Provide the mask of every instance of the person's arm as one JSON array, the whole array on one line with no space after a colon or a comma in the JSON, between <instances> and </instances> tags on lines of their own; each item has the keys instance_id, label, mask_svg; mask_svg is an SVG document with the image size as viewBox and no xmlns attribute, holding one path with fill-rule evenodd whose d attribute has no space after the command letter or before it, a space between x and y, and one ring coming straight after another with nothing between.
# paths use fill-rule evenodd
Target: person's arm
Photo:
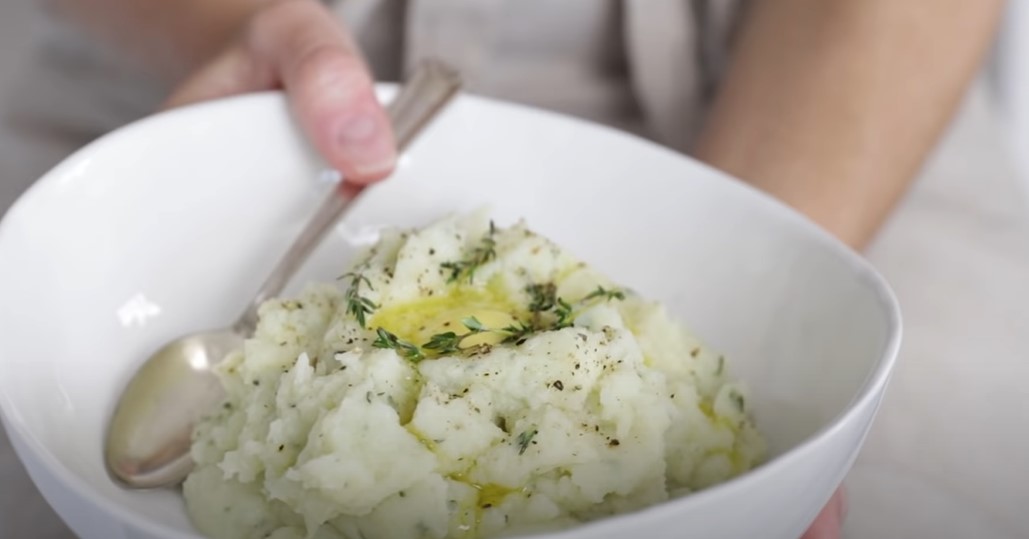
<instances>
[{"instance_id":1,"label":"person's arm","mask_svg":"<svg viewBox=\"0 0 1029 539\"><path fill-rule=\"evenodd\" d=\"M696 157L749 182L801 211L849 244L860 249L869 242L909 184L948 123L990 45L1003 5L1003 0L761 0L749 4L727 74L694 153Z\"/></svg>"},{"instance_id":2,"label":"person's arm","mask_svg":"<svg viewBox=\"0 0 1029 539\"><path fill-rule=\"evenodd\" d=\"M54 15L73 22L100 41L128 55L153 72L178 85L165 104L172 107L256 91L283 88L306 135L319 153L351 182L366 183L384 178L395 166L396 150L388 118L375 97L372 78L353 39L328 10L316 0L47 0Z\"/></svg>"}]
</instances>

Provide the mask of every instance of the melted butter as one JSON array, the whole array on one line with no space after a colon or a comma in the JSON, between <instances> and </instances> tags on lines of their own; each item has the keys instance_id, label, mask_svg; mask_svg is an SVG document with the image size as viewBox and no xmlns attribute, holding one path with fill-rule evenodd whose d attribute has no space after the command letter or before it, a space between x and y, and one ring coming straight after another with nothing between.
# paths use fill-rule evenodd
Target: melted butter
<instances>
[{"instance_id":1,"label":"melted butter","mask_svg":"<svg viewBox=\"0 0 1029 539\"><path fill-rule=\"evenodd\" d=\"M482 484L471 481L465 473L461 472L454 472L447 477L458 482L464 483L475 489L478 493L478 505L481 507L495 507L501 504L506 496L513 493L524 492L525 488L514 488L492 483Z\"/></svg>"},{"instance_id":2,"label":"melted butter","mask_svg":"<svg viewBox=\"0 0 1029 539\"><path fill-rule=\"evenodd\" d=\"M369 321L369 327L381 327L410 343L423 345L435 335L448 332L463 336L469 332L462 321L473 316L486 328L498 329L510 326L517 322L517 316L525 309L518 306L506 291L501 280L495 277L484 287L474 287L465 285L448 286L444 294L421 297L411 301L388 305L376 311ZM496 332L485 332L466 338L460 345L465 348L486 344L490 345L497 344L506 336Z\"/></svg>"},{"instance_id":3,"label":"melted butter","mask_svg":"<svg viewBox=\"0 0 1029 539\"><path fill-rule=\"evenodd\" d=\"M436 442L426 436L411 424L409 423L403 427L412 435L424 446L430 451L435 454L438 454L438 446Z\"/></svg>"},{"instance_id":4,"label":"melted butter","mask_svg":"<svg viewBox=\"0 0 1029 539\"><path fill-rule=\"evenodd\" d=\"M496 507L500 505L508 495L515 493L521 492L525 489L517 489L491 483L491 484L482 485L472 484L479 492L479 507L483 508Z\"/></svg>"},{"instance_id":5,"label":"melted butter","mask_svg":"<svg viewBox=\"0 0 1029 539\"><path fill-rule=\"evenodd\" d=\"M716 414L710 399L704 398L698 403L698 407L708 420L731 431L734 437L738 437L740 433L740 427L737 423L726 417ZM734 449L726 449L722 448L709 450L708 455L719 454L724 455L730 460L733 470L733 475L738 475L748 470L749 466L741 451Z\"/></svg>"},{"instance_id":6,"label":"melted butter","mask_svg":"<svg viewBox=\"0 0 1029 539\"><path fill-rule=\"evenodd\" d=\"M444 294L421 297L412 301L385 306L377 310L369 320L369 327L381 327L408 342L423 346L434 335L447 332L464 335L470 331L462 321L474 316L486 329L499 329L518 323L519 317L527 316L526 308L517 304L507 291L501 278L495 276L483 288L464 285L449 286ZM525 491L525 488L512 488L496 484L479 484L472 481L463 473L449 474L449 479L466 484L474 489L476 497L459 504L457 532L462 539L476 539L486 509L500 506L508 495ZM460 345L466 348L484 344L497 344L506 337L503 333L485 332L465 338ZM439 455L439 444L409 423L405 427L424 447L435 454Z\"/></svg>"},{"instance_id":7,"label":"melted butter","mask_svg":"<svg viewBox=\"0 0 1029 539\"><path fill-rule=\"evenodd\" d=\"M711 401L707 398L702 398L698 404L698 407L705 417L713 421L716 417Z\"/></svg>"},{"instance_id":8,"label":"melted butter","mask_svg":"<svg viewBox=\"0 0 1029 539\"><path fill-rule=\"evenodd\" d=\"M514 488L493 483L483 484L477 483L470 480L464 472L457 472L449 475L448 478L455 481L463 483L474 488L477 494L474 506L470 508L474 517L474 524L473 531L477 531L481 525L484 511L491 508L499 507L507 497L512 494L526 494L526 487Z\"/></svg>"}]
</instances>

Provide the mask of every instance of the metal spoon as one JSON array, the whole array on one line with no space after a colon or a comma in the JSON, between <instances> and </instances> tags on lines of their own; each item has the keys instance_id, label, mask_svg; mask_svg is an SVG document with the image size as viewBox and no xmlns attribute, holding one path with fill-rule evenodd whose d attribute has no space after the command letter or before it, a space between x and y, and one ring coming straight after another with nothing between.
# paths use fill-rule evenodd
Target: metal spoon
<instances>
[{"instance_id":1,"label":"metal spoon","mask_svg":"<svg viewBox=\"0 0 1029 539\"><path fill-rule=\"evenodd\" d=\"M138 370L125 389L109 424L105 450L105 461L110 474L125 486L133 488L151 488L173 486L183 481L194 466L189 453L193 426L224 398L224 391L211 369L230 353L240 348L256 327L258 307L265 301L279 294L292 276L363 189L345 182L327 198L236 323L229 328L193 334L171 342L156 353ZM456 72L438 61L427 61L418 67L388 108L398 146L402 151L457 93L462 83Z\"/></svg>"}]
</instances>

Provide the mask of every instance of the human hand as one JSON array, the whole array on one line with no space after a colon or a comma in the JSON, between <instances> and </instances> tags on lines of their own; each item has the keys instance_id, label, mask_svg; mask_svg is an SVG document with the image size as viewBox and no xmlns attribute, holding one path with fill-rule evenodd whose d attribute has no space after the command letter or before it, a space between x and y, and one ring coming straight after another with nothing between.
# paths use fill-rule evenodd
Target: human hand
<instances>
[{"instance_id":1,"label":"human hand","mask_svg":"<svg viewBox=\"0 0 1029 539\"><path fill-rule=\"evenodd\" d=\"M396 164L396 148L388 117L375 97L372 78L352 38L327 9L314 0L277 0L260 6L247 21L238 35L224 50L182 82L167 101L165 107L173 107L245 93L283 88L300 126L316 149L329 164L342 172L347 181L359 184L371 183L387 176Z\"/></svg>"},{"instance_id":2,"label":"human hand","mask_svg":"<svg viewBox=\"0 0 1029 539\"><path fill-rule=\"evenodd\" d=\"M839 539L841 536L841 528L847 512L846 497L843 487L837 490L809 528L800 539Z\"/></svg>"}]
</instances>

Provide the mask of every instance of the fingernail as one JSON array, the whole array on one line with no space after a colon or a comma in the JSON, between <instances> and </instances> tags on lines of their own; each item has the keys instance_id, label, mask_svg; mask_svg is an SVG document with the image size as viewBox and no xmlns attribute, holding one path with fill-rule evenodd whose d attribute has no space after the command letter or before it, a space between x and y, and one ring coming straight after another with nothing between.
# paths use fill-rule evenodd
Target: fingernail
<instances>
[{"instance_id":1,"label":"fingernail","mask_svg":"<svg viewBox=\"0 0 1029 539\"><path fill-rule=\"evenodd\" d=\"M394 167L396 159L396 151L387 127L377 115L367 113L353 116L342 121L338 131L337 139L343 159L349 162L358 176L363 177L369 177L380 176L388 172Z\"/></svg>"}]
</instances>

